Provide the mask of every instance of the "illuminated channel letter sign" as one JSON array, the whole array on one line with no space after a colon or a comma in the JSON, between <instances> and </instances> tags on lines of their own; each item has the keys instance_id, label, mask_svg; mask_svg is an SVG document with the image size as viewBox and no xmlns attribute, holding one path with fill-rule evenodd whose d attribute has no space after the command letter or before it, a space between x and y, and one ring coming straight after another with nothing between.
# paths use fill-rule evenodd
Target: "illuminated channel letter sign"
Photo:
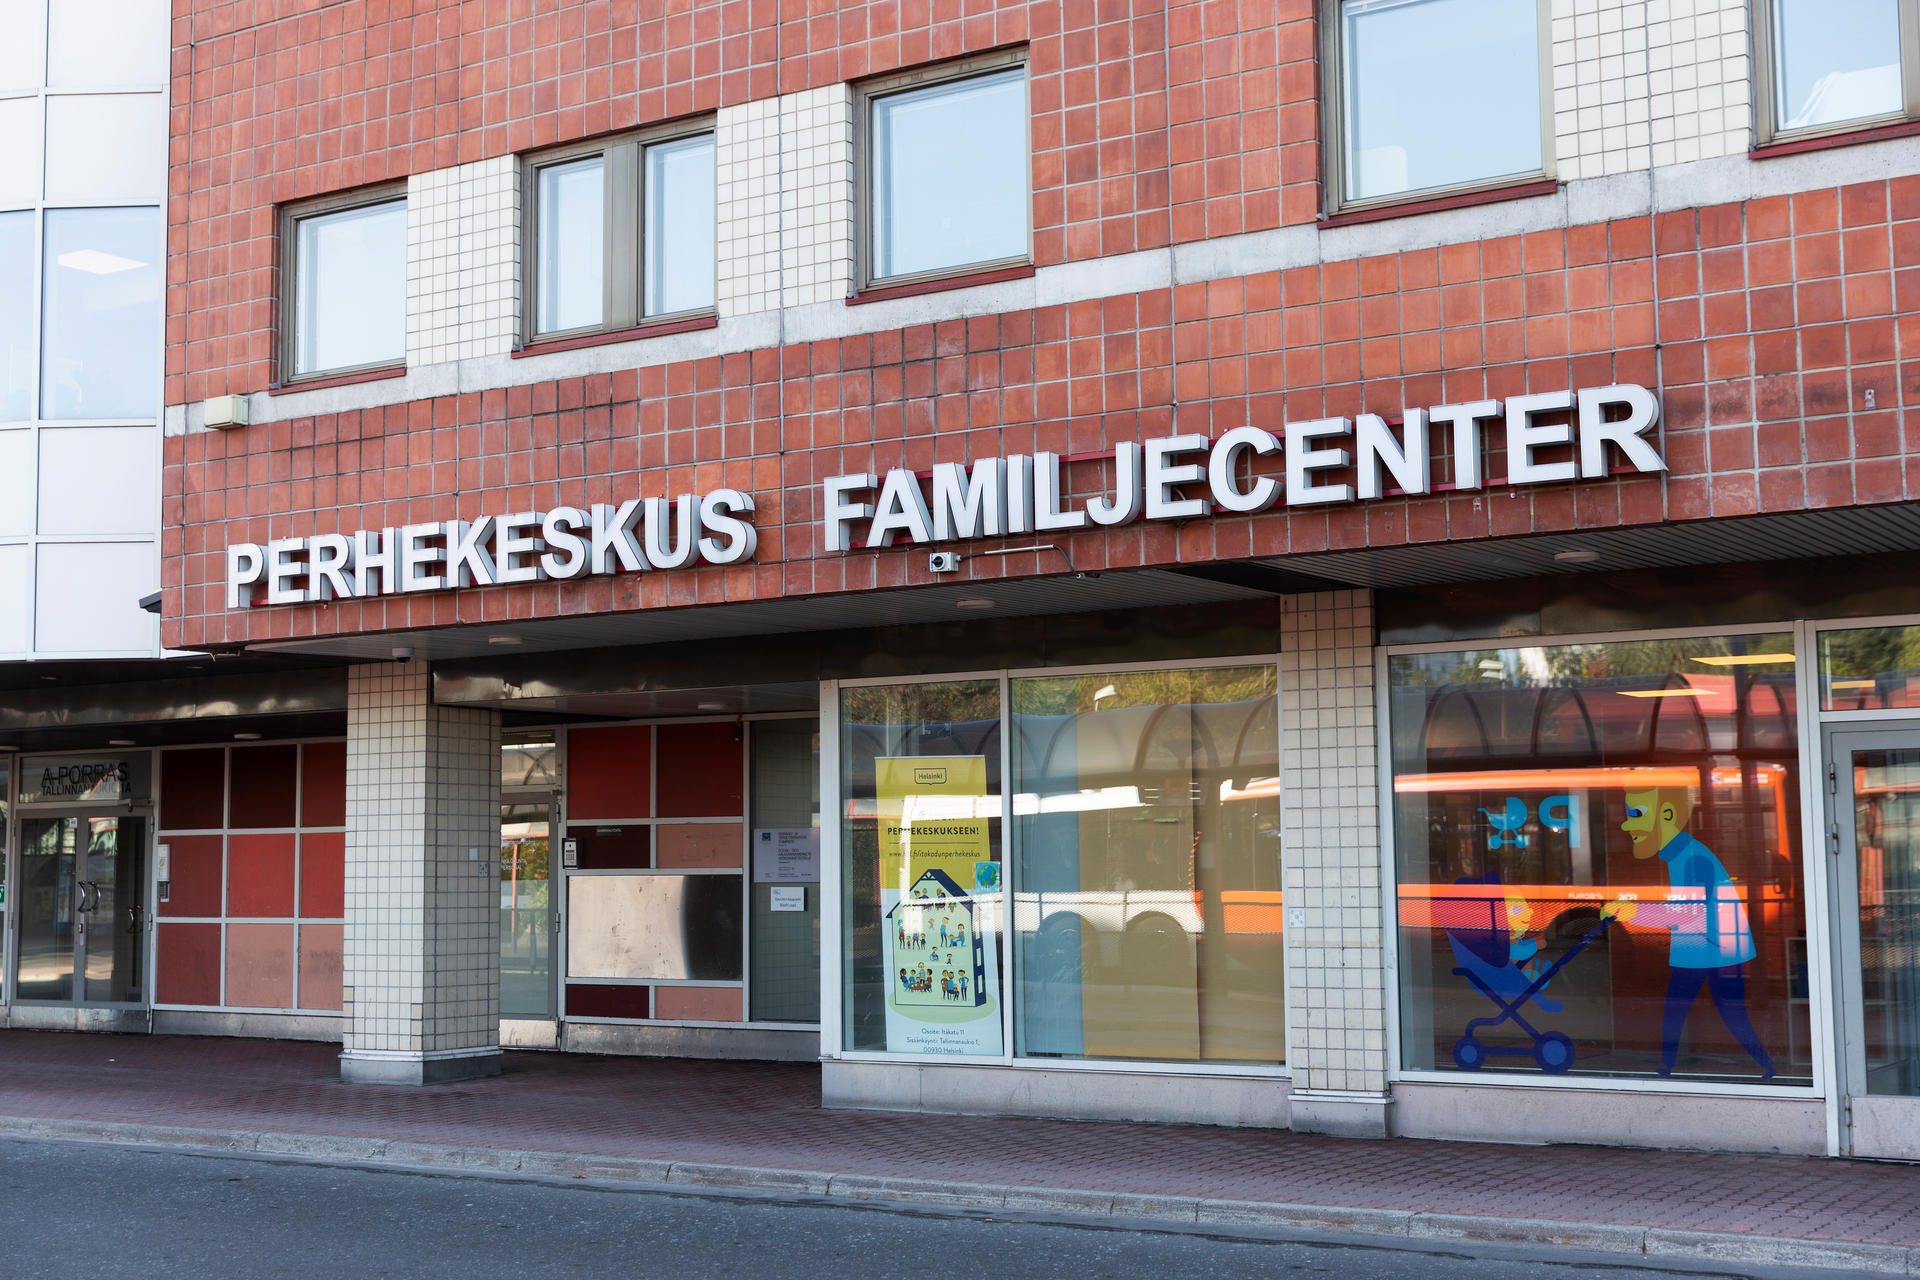
<instances>
[{"instance_id":1,"label":"illuminated channel letter sign","mask_svg":"<svg viewBox=\"0 0 1920 1280\"><path fill-rule=\"evenodd\" d=\"M1283 504L1295 508L1378 499L1388 494L1388 483L1402 495L1433 493L1433 432L1448 431L1455 465L1454 491L1483 489L1482 441L1485 424L1504 418L1509 484L1534 485L1607 477L1610 445L1637 472L1663 472L1667 465L1645 437L1659 424L1659 400L1643 386L1625 384L1406 410L1399 440L1381 416L1369 414L1286 424L1280 436L1256 426L1237 427L1213 442L1198 433L1122 443L1114 450L1115 489L1073 508L1063 504L1060 455L1048 453L935 464L929 501L910 470L836 476L823 481L824 540L828 551L849 551L853 524L867 520L866 548L1001 536L1077 531L1147 520L1185 520L1220 512L1247 514ZM1243 454L1284 455L1284 482L1272 477L1237 478ZM1538 452L1556 446L1574 446L1575 457L1542 462ZM1353 467L1353 483L1328 481L1326 473ZM1175 487L1204 485L1209 497L1176 495ZM1569 421L1539 421L1563 413ZM858 496L878 490L872 501Z\"/></svg>"},{"instance_id":2,"label":"illuminated channel letter sign","mask_svg":"<svg viewBox=\"0 0 1920 1280\"><path fill-rule=\"evenodd\" d=\"M267 605L293 604L503 584L572 580L592 575L690 567L698 563L733 566L751 559L757 543L755 527L737 516L755 511L751 495L721 488L706 494L630 500L618 506L573 507L361 531L231 545L226 550L228 609L251 605L254 586L265 583Z\"/></svg>"}]
</instances>

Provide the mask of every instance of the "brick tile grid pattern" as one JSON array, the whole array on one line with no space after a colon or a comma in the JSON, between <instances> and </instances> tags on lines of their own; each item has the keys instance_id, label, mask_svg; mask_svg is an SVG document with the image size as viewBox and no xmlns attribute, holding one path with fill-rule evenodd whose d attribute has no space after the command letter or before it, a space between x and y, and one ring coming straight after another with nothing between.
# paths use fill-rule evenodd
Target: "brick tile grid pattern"
<instances>
[{"instance_id":1,"label":"brick tile grid pattern","mask_svg":"<svg viewBox=\"0 0 1920 1280\"><path fill-rule=\"evenodd\" d=\"M501 157L417 175L408 181L407 361L411 366L506 354L514 347L518 331L521 283L519 167L512 157Z\"/></svg>"},{"instance_id":2,"label":"brick tile grid pattern","mask_svg":"<svg viewBox=\"0 0 1920 1280\"><path fill-rule=\"evenodd\" d=\"M822 1110L818 1065L643 1059L507 1052L502 1076L441 1088L339 1084L336 1045L178 1037L102 1037L17 1031L0 1032L0 1115L371 1138L971 1182L1723 1231L1920 1245L1920 1170L1875 1162L1610 1149L1393 1140L1362 1142L1276 1131ZM939 1173L929 1174L924 1153L933 1134L943 1153Z\"/></svg>"},{"instance_id":3,"label":"brick tile grid pattern","mask_svg":"<svg viewBox=\"0 0 1920 1280\"><path fill-rule=\"evenodd\" d=\"M853 129L851 92L843 83L722 110L717 120L716 157L718 189L717 230L720 314L730 316L839 300L850 291L852 279L853 209Z\"/></svg>"},{"instance_id":4,"label":"brick tile grid pattern","mask_svg":"<svg viewBox=\"0 0 1920 1280\"><path fill-rule=\"evenodd\" d=\"M1287 970L1290 1059L1297 1087L1382 1093L1386 1090L1385 1014L1373 651L1374 632L1370 592L1358 590L1283 597L1281 618L1282 810L1287 906L1302 917L1287 923Z\"/></svg>"},{"instance_id":5,"label":"brick tile grid pattern","mask_svg":"<svg viewBox=\"0 0 1920 1280\"><path fill-rule=\"evenodd\" d=\"M1564 180L1590 178L1745 152L1751 137L1750 49L1747 0L1553 0L1551 29L1557 176Z\"/></svg>"},{"instance_id":6,"label":"brick tile grid pattern","mask_svg":"<svg viewBox=\"0 0 1920 1280\"><path fill-rule=\"evenodd\" d=\"M498 1043L498 884L493 863L498 848L499 730L497 712L433 706L426 662L357 665L349 669L345 937L343 987L346 1049L418 1053L492 1046Z\"/></svg>"},{"instance_id":7,"label":"brick tile grid pattern","mask_svg":"<svg viewBox=\"0 0 1920 1280\"><path fill-rule=\"evenodd\" d=\"M1110 568L1468 539L1920 499L1920 459L1906 445L1920 341L1920 176L1690 210L833 340L165 440L164 643L186 645L792 596L928 582L923 556L820 551L816 486L823 476L1049 449L1073 457L1175 429L1217 436L1232 427L1630 381L1663 389L1668 475L1458 494L1079 533L1068 541L1076 566ZM760 545L753 565L257 610L225 610L223 548L230 543L707 490L727 484L757 494ZM968 560L968 579L1056 572L1031 554ZM1111 466L1096 459L1069 464L1069 486L1079 499L1103 490ZM1486 472L1506 474L1496 435Z\"/></svg>"},{"instance_id":8,"label":"brick tile grid pattern","mask_svg":"<svg viewBox=\"0 0 1920 1280\"><path fill-rule=\"evenodd\" d=\"M820 13L784 0L697 0L676 9L629 0L518 10L499 0L420 0L407 6L310 6L287 0L182 0L174 24L165 403L262 390L275 379L273 336L281 271L271 213L285 202L467 166L637 126L801 95L958 56L1026 43L1030 51L1035 256L1042 265L1311 221L1319 209L1317 73L1312 0L1251 0L1239 5L1139 0L1103 7L1038 0L984 0L968 7L859 0Z\"/></svg>"}]
</instances>

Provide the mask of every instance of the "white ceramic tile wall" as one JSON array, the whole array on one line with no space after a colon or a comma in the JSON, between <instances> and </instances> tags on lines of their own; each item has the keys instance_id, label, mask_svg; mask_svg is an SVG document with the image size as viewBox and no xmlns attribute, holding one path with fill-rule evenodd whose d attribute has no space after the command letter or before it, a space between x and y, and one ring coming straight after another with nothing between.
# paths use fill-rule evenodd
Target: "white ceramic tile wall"
<instances>
[{"instance_id":1,"label":"white ceramic tile wall","mask_svg":"<svg viewBox=\"0 0 1920 1280\"><path fill-rule=\"evenodd\" d=\"M1386 1088L1386 1061L1372 608L1367 590L1282 597L1281 666L1283 769L1283 835L1286 853L1287 969L1290 1062L1296 1088L1380 1092Z\"/></svg>"},{"instance_id":2,"label":"white ceramic tile wall","mask_svg":"<svg viewBox=\"0 0 1920 1280\"><path fill-rule=\"evenodd\" d=\"M1751 128L1750 53L1747 0L1553 0L1552 49L1556 151L1560 179L1576 180L1745 152Z\"/></svg>"},{"instance_id":3,"label":"white ceramic tile wall","mask_svg":"<svg viewBox=\"0 0 1920 1280\"><path fill-rule=\"evenodd\" d=\"M345 1049L424 1053L498 1045L498 916L499 729L497 712L433 706L426 662L357 665L349 669L344 997Z\"/></svg>"},{"instance_id":4,"label":"white ceramic tile wall","mask_svg":"<svg viewBox=\"0 0 1920 1280\"><path fill-rule=\"evenodd\" d=\"M507 354L515 343L520 291L519 233L520 229L519 168L515 157L504 156L413 176L408 182L408 285L407 354L410 365Z\"/></svg>"},{"instance_id":5,"label":"white ceramic tile wall","mask_svg":"<svg viewBox=\"0 0 1920 1280\"><path fill-rule=\"evenodd\" d=\"M723 109L716 122L717 231L719 271L718 310L725 317L838 300L848 293L852 278L853 200L853 144L851 90L843 83Z\"/></svg>"}]
</instances>

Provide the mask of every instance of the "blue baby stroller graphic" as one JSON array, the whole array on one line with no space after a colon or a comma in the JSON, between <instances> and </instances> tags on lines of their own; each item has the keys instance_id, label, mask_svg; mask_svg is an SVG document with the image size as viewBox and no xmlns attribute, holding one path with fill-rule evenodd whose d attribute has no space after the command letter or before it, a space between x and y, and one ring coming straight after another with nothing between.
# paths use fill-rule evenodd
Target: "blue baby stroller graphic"
<instances>
[{"instance_id":1,"label":"blue baby stroller graphic","mask_svg":"<svg viewBox=\"0 0 1920 1280\"><path fill-rule=\"evenodd\" d=\"M1543 968L1530 964L1539 948L1536 942L1515 943L1508 921L1505 894L1487 896L1463 896L1434 902L1434 921L1442 926L1459 966L1452 970L1498 1007L1498 1015L1471 1019L1452 1051L1455 1064L1463 1071L1479 1071L1489 1055L1531 1056L1546 1074L1564 1074L1574 1063L1575 1051L1572 1039L1560 1031L1537 1031L1519 1011L1530 1002L1546 1013L1560 1013L1562 1003L1538 995L1567 964L1604 933L1611 919L1604 917L1590 931L1550 965ZM1531 1047L1486 1045L1474 1039L1477 1030L1501 1026L1510 1020L1532 1040ZM1454 882L1459 885L1501 885L1500 873L1496 870L1483 877L1469 877Z\"/></svg>"},{"instance_id":2,"label":"blue baby stroller graphic","mask_svg":"<svg viewBox=\"0 0 1920 1280\"><path fill-rule=\"evenodd\" d=\"M1500 811L1493 811L1483 808L1477 811L1486 815L1492 829L1489 833L1488 843L1489 849L1497 849L1507 846L1524 849L1528 844L1528 838L1520 833L1530 817L1527 804L1518 797L1508 797L1506 807Z\"/></svg>"}]
</instances>

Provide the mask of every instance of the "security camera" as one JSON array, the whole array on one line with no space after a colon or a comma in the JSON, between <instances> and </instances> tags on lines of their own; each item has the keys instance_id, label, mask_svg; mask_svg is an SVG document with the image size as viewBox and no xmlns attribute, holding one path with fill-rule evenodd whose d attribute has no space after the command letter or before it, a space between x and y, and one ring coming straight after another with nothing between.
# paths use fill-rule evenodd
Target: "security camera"
<instances>
[{"instance_id":1,"label":"security camera","mask_svg":"<svg viewBox=\"0 0 1920 1280\"><path fill-rule=\"evenodd\" d=\"M411 659L413 652L412 648L407 646L396 646L391 650L393 658L397 662L405 662Z\"/></svg>"},{"instance_id":2,"label":"security camera","mask_svg":"<svg viewBox=\"0 0 1920 1280\"><path fill-rule=\"evenodd\" d=\"M962 557L956 552L934 552L929 555L929 571L935 573L954 573L960 571Z\"/></svg>"}]
</instances>

